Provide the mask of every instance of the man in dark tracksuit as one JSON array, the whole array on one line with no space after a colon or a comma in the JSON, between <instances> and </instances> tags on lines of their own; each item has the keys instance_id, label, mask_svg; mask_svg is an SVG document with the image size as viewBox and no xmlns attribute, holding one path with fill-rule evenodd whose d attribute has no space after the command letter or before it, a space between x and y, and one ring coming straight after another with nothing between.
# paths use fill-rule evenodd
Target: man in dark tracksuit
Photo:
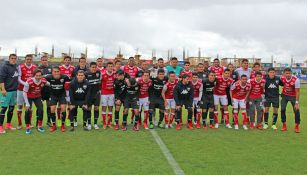
<instances>
[{"instance_id":1,"label":"man in dark tracksuit","mask_svg":"<svg viewBox=\"0 0 307 175\"><path fill-rule=\"evenodd\" d=\"M51 127L51 121L50 119L51 113L49 100L50 96L50 91L48 86L44 86L42 89L41 93L42 97L41 95L43 101L46 101L47 109L47 126ZM52 67L52 66L48 64L48 57L44 55L44 56L41 57L41 65L37 68L41 70L44 77L48 76L46 75L51 75Z\"/></svg>"},{"instance_id":2,"label":"man in dark tracksuit","mask_svg":"<svg viewBox=\"0 0 307 175\"><path fill-rule=\"evenodd\" d=\"M91 111L93 105L94 107L94 129L99 129L97 122L98 122L99 114L99 109L101 94L100 95L101 83L101 73L98 69L97 71L97 63L95 62L91 62L90 65L89 71L85 72L85 76L90 85L91 88L89 101L88 105L88 109L89 115L88 113L89 118L88 123L88 127L92 128L91 127Z\"/></svg>"},{"instance_id":3,"label":"man in dark tracksuit","mask_svg":"<svg viewBox=\"0 0 307 175\"><path fill-rule=\"evenodd\" d=\"M77 116L77 112L76 114L75 112L78 107L82 107L83 113L83 126L84 130L88 131L92 129L89 127L88 122L90 116L88 116L90 113L88 107L91 89L90 83L85 79L85 75L84 71L80 70L77 74L75 78L71 81L69 92L71 103L70 108L71 116L70 114L71 127L70 131L74 131L74 116Z\"/></svg>"},{"instance_id":4,"label":"man in dark tracksuit","mask_svg":"<svg viewBox=\"0 0 307 175\"><path fill-rule=\"evenodd\" d=\"M189 75L185 74L182 76L182 80L175 86L173 94L174 94L174 98L176 105L176 119L177 125L176 129L179 130L181 129L180 123L180 119L182 111L182 106L186 106L185 107L188 111L188 127L189 129L193 129L192 116L192 112L194 93L194 89L192 83L188 80L190 80Z\"/></svg>"},{"instance_id":5,"label":"man in dark tracksuit","mask_svg":"<svg viewBox=\"0 0 307 175\"><path fill-rule=\"evenodd\" d=\"M115 130L118 130L119 128L119 117L120 109L122 105L124 102L125 97L126 93L126 89L127 85L125 81L125 74L123 70L118 70L116 74L116 79L114 82L114 93L115 99ZM124 121L123 119L122 129L125 130L126 130L126 128L125 126L127 121ZM127 73L126 75L128 75Z\"/></svg>"},{"instance_id":6,"label":"man in dark tracksuit","mask_svg":"<svg viewBox=\"0 0 307 175\"><path fill-rule=\"evenodd\" d=\"M15 129L17 128L12 127L11 122L13 115L14 107L16 104L17 93L18 77L18 71L16 63L17 57L14 53L9 56L9 61L2 65L0 69L0 87L2 95L1 100L0 98L1 103L0 122L0 134L4 134L5 132L4 127L3 129L3 124L6 112L7 112L7 120L6 129L16 130Z\"/></svg>"}]
</instances>

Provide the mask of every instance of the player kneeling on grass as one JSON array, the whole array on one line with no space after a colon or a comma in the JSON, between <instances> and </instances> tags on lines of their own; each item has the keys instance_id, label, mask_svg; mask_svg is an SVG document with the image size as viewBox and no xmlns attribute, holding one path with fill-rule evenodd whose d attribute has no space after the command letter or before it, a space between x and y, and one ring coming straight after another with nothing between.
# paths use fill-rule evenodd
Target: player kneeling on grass
<instances>
[{"instance_id":1,"label":"player kneeling on grass","mask_svg":"<svg viewBox=\"0 0 307 175\"><path fill-rule=\"evenodd\" d=\"M100 95L101 81L101 73L98 69L97 71L97 63L95 62L91 62L90 65L89 71L85 72L85 76L90 85L91 90L90 93L89 101L88 106L88 127L91 128L91 116L92 106L94 106L94 129L99 129L97 122L98 122L99 114L99 109L101 94Z\"/></svg>"},{"instance_id":2,"label":"player kneeling on grass","mask_svg":"<svg viewBox=\"0 0 307 175\"><path fill-rule=\"evenodd\" d=\"M69 93L68 90L70 82L70 80L68 76L60 74L60 68L58 67L53 67L52 70L52 75L48 75L44 78L48 81L47 85L51 87L49 88L50 92L50 111L51 109L50 117L52 125L51 129L50 127L50 132L54 132L57 128L56 127L56 117L55 113L57 105L58 103L61 109L61 131L65 133L65 125L64 125L66 117L66 98L70 98L68 97Z\"/></svg>"},{"instance_id":3,"label":"player kneeling on grass","mask_svg":"<svg viewBox=\"0 0 307 175\"><path fill-rule=\"evenodd\" d=\"M289 102L292 104L293 110L295 117L295 132L298 133L300 132L299 128L300 120L299 102L300 88L300 81L296 76L292 75L292 72L290 68L286 68L283 72L283 76L280 78L283 84L282 96L281 103L281 117L283 125L281 130L284 131L288 130L287 129L286 124L286 111L287 103Z\"/></svg>"},{"instance_id":4,"label":"player kneeling on grass","mask_svg":"<svg viewBox=\"0 0 307 175\"><path fill-rule=\"evenodd\" d=\"M257 112L257 124L256 128L258 129L262 129L261 123L262 121L262 103L263 99L262 96L264 95L264 91L265 81L261 72L259 72L259 71L255 73L255 78L249 80L250 85L251 83L251 88L249 96L250 110L250 114L251 120L250 127L252 130L255 126L255 108Z\"/></svg>"},{"instance_id":5,"label":"player kneeling on grass","mask_svg":"<svg viewBox=\"0 0 307 175\"><path fill-rule=\"evenodd\" d=\"M176 129L179 130L181 129L180 119L182 111L182 107L185 106L185 107L188 111L188 122L187 126L189 129L193 129L192 114L192 109L194 94L194 89L192 83L191 84L189 75L185 74L182 76L182 80L175 86L174 91L174 97L176 105L176 121L177 125Z\"/></svg>"},{"instance_id":6,"label":"player kneeling on grass","mask_svg":"<svg viewBox=\"0 0 307 175\"><path fill-rule=\"evenodd\" d=\"M246 130L248 129L246 125L247 123L246 104L246 100L248 97L250 92L251 86L251 84L247 82L247 76L245 75L241 75L241 79L232 85L230 91L231 89L231 93L230 93L232 101L233 108L234 122L234 127L237 131L239 129L238 122L238 110L240 106L243 118L243 129Z\"/></svg>"},{"instance_id":7,"label":"player kneeling on grass","mask_svg":"<svg viewBox=\"0 0 307 175\"><path fill-rule=\"evenodd\" d=\"M206 129L207 127L207 126L206 122L208 113L209 111L210 124L210 128L215 128L214 125L214 98L213 93L216 83L215 77L215 73L214 72L210 72L208 75L208 78L203 80L202 93L202 98L199 105L201 107L202 111L202 120L203 128Z\"/></svg>"},{"instance_id":8,"label":"player kneeling on grass","mask_svg":"<svg viewBox=\"0 0 307 175\"><path fill-rule=\"evenodd\" d=\"M72 114L70 115L71 121L71 126L70 131L74 131L74 124L73 122L74 116L78 116L76 115L78 114L72 111L79 111L77 110L73 110L79 108L77 107L81 107L83 111L83 127L85 131L87 131L91 130L91 125L87 124L89 123L89 119L91 116L91 112L89 108L88 109L89 99L91 95L91 88L90 84L85 78L85 74L83 70L79 70L76 77L71 82L69 93L70 97L70 101L71 103L70 107Z\"/></svg>"},{"instance_id":9,"label":"player kneeling on grass","mask_svg":"<svg viewBox=\"0 0 307 175\"><path fill-rule=\"evenodd\" d=\"M124 102L124 106L123 123L123 128L122 128L124 131L127 130L126 126L128 113L130 107L134 112L135 116L134 119L133 130L135 131L139 131L139 123L138 125L139 117L139 107L138 103L139 99L138 97L139 93L139 86L135 78L129 78L127 81L126 94Z\"/></svg>"},{"instance_id":10,"label":"player kneeling on grass","mask_svg":"<svg viewBox=\"0 0 307 175\"><path fill-rule=\"evenodd\" d=\"M123 70L119 69L116 73L116 78L114 83L115 107L115 130L118 130L119 128L119 117L120 109L122 105L124 102L126 91L126 85L127 87L125 80L125 74ZM126 130L126 122L128 121L123 121L122 125L122 129L125 130ZM125 116L126 118L127 120L127 116Z\"/></svg>"},{"instance_id":11,"label":"player kneeling on grass","mask_svg":"<svg viewBox=\"0 0 307 175\"><path fill-rule=\"evenodd\" d=\"M168 81L164 86L162 92L162 96L164 100L165 104L165 107L166 111L164 115L165 120L165 124L166 124L165 128L173 128L172 122L173 122L175 115L175 111L176 105L173 94L174 89L178 82L178 80L176 77L176 76L175 72L171 71L170 73L169 71L169 77ZM170 120L168 120L169 115L170 113Z\"/></svg>"},{"instance_id":12,"label":"player kneeling on grass","mask_svg":"<svg viewBox=\"0 0 307 175\"><path fill-rule=\"evenodd\" d=\"M201 114L201 110L199 106L199 102L201 101L202 95L202 91L203 87L202 80L201 81L198 77L198 75L195 71L192 75L192 83L194 90L193 108L194 122L196 126L197 129L200 129L200 122Z\"/></svg>"},{"instance_id":13,"label":"player kneeling on grass","mask_svg":"<svg viewBox=\"0 0 307 175\"><path fill-rule=\"evenodd\" d=\"M26 134L31 134L31 116L30 116L32 112L32 103L34 103L36 107L36 115L38 123L37 129L40 133L45 131L42 126L43 114L43 105L41 95L41 91L47 82L45 78L42 78L42 71L40 70L35 70L33 74L33 78L28 79L25 83L23 89L23 96L25 101L26 107L25 118L26 130Z\"/></svg>"},{"instance_id":14,"label":"player kneeling on grass","mask_svg":"<svg viewBox=\"0 0 307 175\"><path fill-rule=\"evenodd\" d=\"M279 86L282 85L282 80L281 82L280 77L275 76L276 73L274 68L269 68L268 71L268 75L266 75L265 92L265 99L264 103L265 109L264 118L264 122L263 129L267 129L268 127L268 125L269 111L272 104L273 109L272 128L273 130L277 130L276 124L278 116L279 100L279 95L280 97L279 90Z\"/></svg>"}]
</instances>

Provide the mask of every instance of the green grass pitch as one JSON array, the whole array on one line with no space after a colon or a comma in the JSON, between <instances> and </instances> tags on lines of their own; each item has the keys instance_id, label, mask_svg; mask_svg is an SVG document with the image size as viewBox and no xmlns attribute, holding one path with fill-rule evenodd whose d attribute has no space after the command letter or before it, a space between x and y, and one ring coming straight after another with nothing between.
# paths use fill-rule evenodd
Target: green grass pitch
<instances>
[{"instance_id":1,"label":"green grass pitch","mask_svg":"<svg viewBox=\"0 0 307 175\"><path fill-rule=\"evenodd\" d=\"M174 174L173 170L149 131L142 129L138 132L133 132L130 125L127 132L111 129L86 132L79 127L76 132L72 133L68 132L62 133L58 130L54 133L47 132L42 134L33 129L33 133L29 136L25 134L25 130L17 131L9 131L5 134L0 136L0 174L34 174L113 174ZM306 164L307 156L307 125L305 119L307 111L306 107L307 101L307 88L302 88L301 93L301 133L295 134L293 130L294 126L294 117L289 103L287 108L288 132L280 132L281 125L280 114L278 120L278 132L270 129L264 131L258 130L252 130L244 131L241 127L238 131L221 127L217 130L211 130L195 129L191 131L185 128L179 132L174 129L155 129L185 174L255 174L307 174L307 168ZM14 116L14 126L16 126L16 116ZM79 115L79 126L82 119Z\"/></svg>"}]
</instances>

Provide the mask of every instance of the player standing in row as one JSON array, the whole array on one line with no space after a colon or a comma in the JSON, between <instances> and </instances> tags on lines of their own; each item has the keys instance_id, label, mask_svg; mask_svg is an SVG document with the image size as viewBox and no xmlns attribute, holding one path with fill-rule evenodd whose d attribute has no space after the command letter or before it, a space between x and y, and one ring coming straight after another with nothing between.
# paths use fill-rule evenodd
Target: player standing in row
<instances>
[{"instance_id":1,"label":"player standing in row","mask_svg":"<svg viewBox=\"0 0 307 175\"><path fill-rule=\"evenodd\" d=\"M180 77L179 75L180 79L184 74L186 74L190 77L190 81L192 79L192 75L193 73L190 69L190 62L185 62L184 64L184 68L182 72L180 72Z\"/></svg>"},{"instance_id":2,"label":"player standing in row","mask_svg":"<svg viewBox=\"0 0 307 175\"><path fill-rule=\"evenodd\" d=\"M127 85L125 81L125 73L121 69L116 72L116 77L114 83L115 102L115 130L118 130L119 128L119 117L120 109L122 105L124 102L126 95L126 87ZM122 126L122 128L125 132L126 128L126 121L123 121Z\"/></svg>"},{"instance_id":3,"label":"player standing in row","mask_svg":"<svg viewBox=\"0 0 307 175\"><path fill-rule=\"evenodd\" d=\"M194 121L194 125L195 123L197 129L200 129L200 122L201 114L201 110L199 106L199 102L201 101L202 95L203 85L202 80L198 78L198 75L195 71L192 75L192 82L191 82L193 86L194 90L193 108Z\"/></svg>"},{"instance_id":4,"label":"player standing in row","mask_svg":"<svg viewBox=\"0 0 307 175\"><path fill-rule=\"evenodd\" d=\"M42 89L45 85L47 82L45 78L43 78L42 70L38 69L34 71L33 76L32 78L27 79L27 80L24 85L23 91L23 95L25 102L26 109L25 114L26 134L31 134L31 125L30 127L31 122L32 104L33 103L34 103L36 108L37 126L37 130L40 132L45 132L45 131L42 126L43 116L43 105L41 96L42 90Z\"/></svg>"},{"instance_id":5,"label":"player standing in row","mask_svg":"<svg viewBox=\"0 0 307 175\"><path fill-rule=\"evenodd\" d=\"M217 58L216 57L213 61L213 66L209 67L209 71L211 71L215 72L216 76L217 77L221 77L223 74L225 68L224 67L220 65L220 60Z\"/></svg>"},{"instance_id":6,"label":"player standing in row","mask_svg":"<svg viewBox=\"0 0 307 175\"><path fill-rule=\"evenodd\" d=\"M166 110L164 114L165 124L166 124L165 128L173 128L173 125L172 125L175 115L176 104L175 102L173 93L174 89L178 82L178 78L176 76L175 72L170 71L168 76L169 76L168 80L164 86L162 92L162 97L164 101L165 109ZM170 118L169 116L170 114Z\"/></svg>"},{"instance_id":7,"label":"player standing in row","mask_svg":"<svg viewBox=\"0 0 307 175\"><path fill-rule=\"evenodd\" d=\"M103 64L104 64L104 60L101 58L97 58L96 61L97 66L97 70L101 72L102 73L103 72L105 68Z\"/></svg>"},{"instance_id":8,"label":"player standing in row","mask_svg":"<svg viewBox=\"0 0 307 175\"><path fill-rule=\"evenodd\" d=\"M170 65L166 66L167 72L168 73L172 71L173 72L175 72L176 76L179 77L180 77L180 74L183 70L184 69L180 66L178 66L178 59L176 57L172 57L170 63Z\"/></svg>"},{"instance_id":9,"label":"player standing in row","mask_svg":"<svg viewBox=\"0 0 307 175\"><path fill-rule=\"evenodd\" d=\"M238 119L238 115L239 109L241 110L243 121L243 129L246 130L248 129L246 125L247 123L246 104L247 99L248 99L251 88L251 84L248 82L247 77L246 75L241 75L241 76L240 80L235 82L231 87L231 91L230 93L232 101L233 110L234 120L234 127L237 131L239 128Z\"/></svg>"},{"instance_id":10,"label":"player standing in row","mask_svg":"<svg viewBox=\"0 0 307 175\"><path fill-rule=\"evenodd\" d=\"M18 66L18 74L19 74L18 78L18 82L17 99L17 109L18 125L17 129L21 129L22 127L22 110L25 103L23 96L23 90L25 83L27 80L27 79L32 77L34 72L37 68L38 67L34 64L33 63L33 56L31 55L26 55L25 58L25 63ZM31 123L32 116L31 112L30 115L30 121Z\"/></svg>"}]
</instances>

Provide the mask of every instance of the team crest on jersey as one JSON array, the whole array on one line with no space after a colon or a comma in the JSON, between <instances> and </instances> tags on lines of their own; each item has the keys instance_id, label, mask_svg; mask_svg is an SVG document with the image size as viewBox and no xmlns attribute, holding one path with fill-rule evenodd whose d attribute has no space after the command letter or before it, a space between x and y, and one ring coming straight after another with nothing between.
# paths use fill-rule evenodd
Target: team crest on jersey
<instances>
[{"instance_id":1,"label":"team crest on jersey","mask_svg":"<svg viewBox=\"0 0 307 175\"><path fill-rule=\"evenodd\" d=\"M83 85L83 88L86 89L87 87L87 85Z\"/></svg>"},{"instance_id":2,"label":"team crest on jersey","mask_svg":"<svg viewBox=\"0 0 307 175\"><path fill-rule=\"evenodd\" d=\"M190 88L187 88L188 91L190 91Z\"/></svg>"},{"instance_id":3,"label":"team crest on jersey","mask_svg":"<svg viewBox=\"0 0 307 175\"><path fill-rule=\"evenodd\" d=\"M51 72L51 68L48 68L48 71Z\"/></svg>"},{"instance_id":4,"label":"team crest on jersey","mask_svg":"<svg viewBox=\"0 0 307 175\"><path fill-rule=\"evenodd\" d=\"M64 81L64 79L60 79L60 82L63 83Z\"/></svg>"},{"instance_id":5,"label":"team crest on jersey","mask_svg":"<svg viewBox=\"0 0 307 175\"><path fill-rule=\"evenodd\" d=\"M96 77L100 76L99 75L99 73L96 73Z\"/></svg>"},{"instance_id":6,"label":"team crest on jersey","mask_svg":"<svg viewBox=\"0 0 307 175\"><path fill-rule=\"evenodd\" d=\"M275 84L279 84L279 80L274 81L277 83Z\"/></svg>"}]
</instances>

